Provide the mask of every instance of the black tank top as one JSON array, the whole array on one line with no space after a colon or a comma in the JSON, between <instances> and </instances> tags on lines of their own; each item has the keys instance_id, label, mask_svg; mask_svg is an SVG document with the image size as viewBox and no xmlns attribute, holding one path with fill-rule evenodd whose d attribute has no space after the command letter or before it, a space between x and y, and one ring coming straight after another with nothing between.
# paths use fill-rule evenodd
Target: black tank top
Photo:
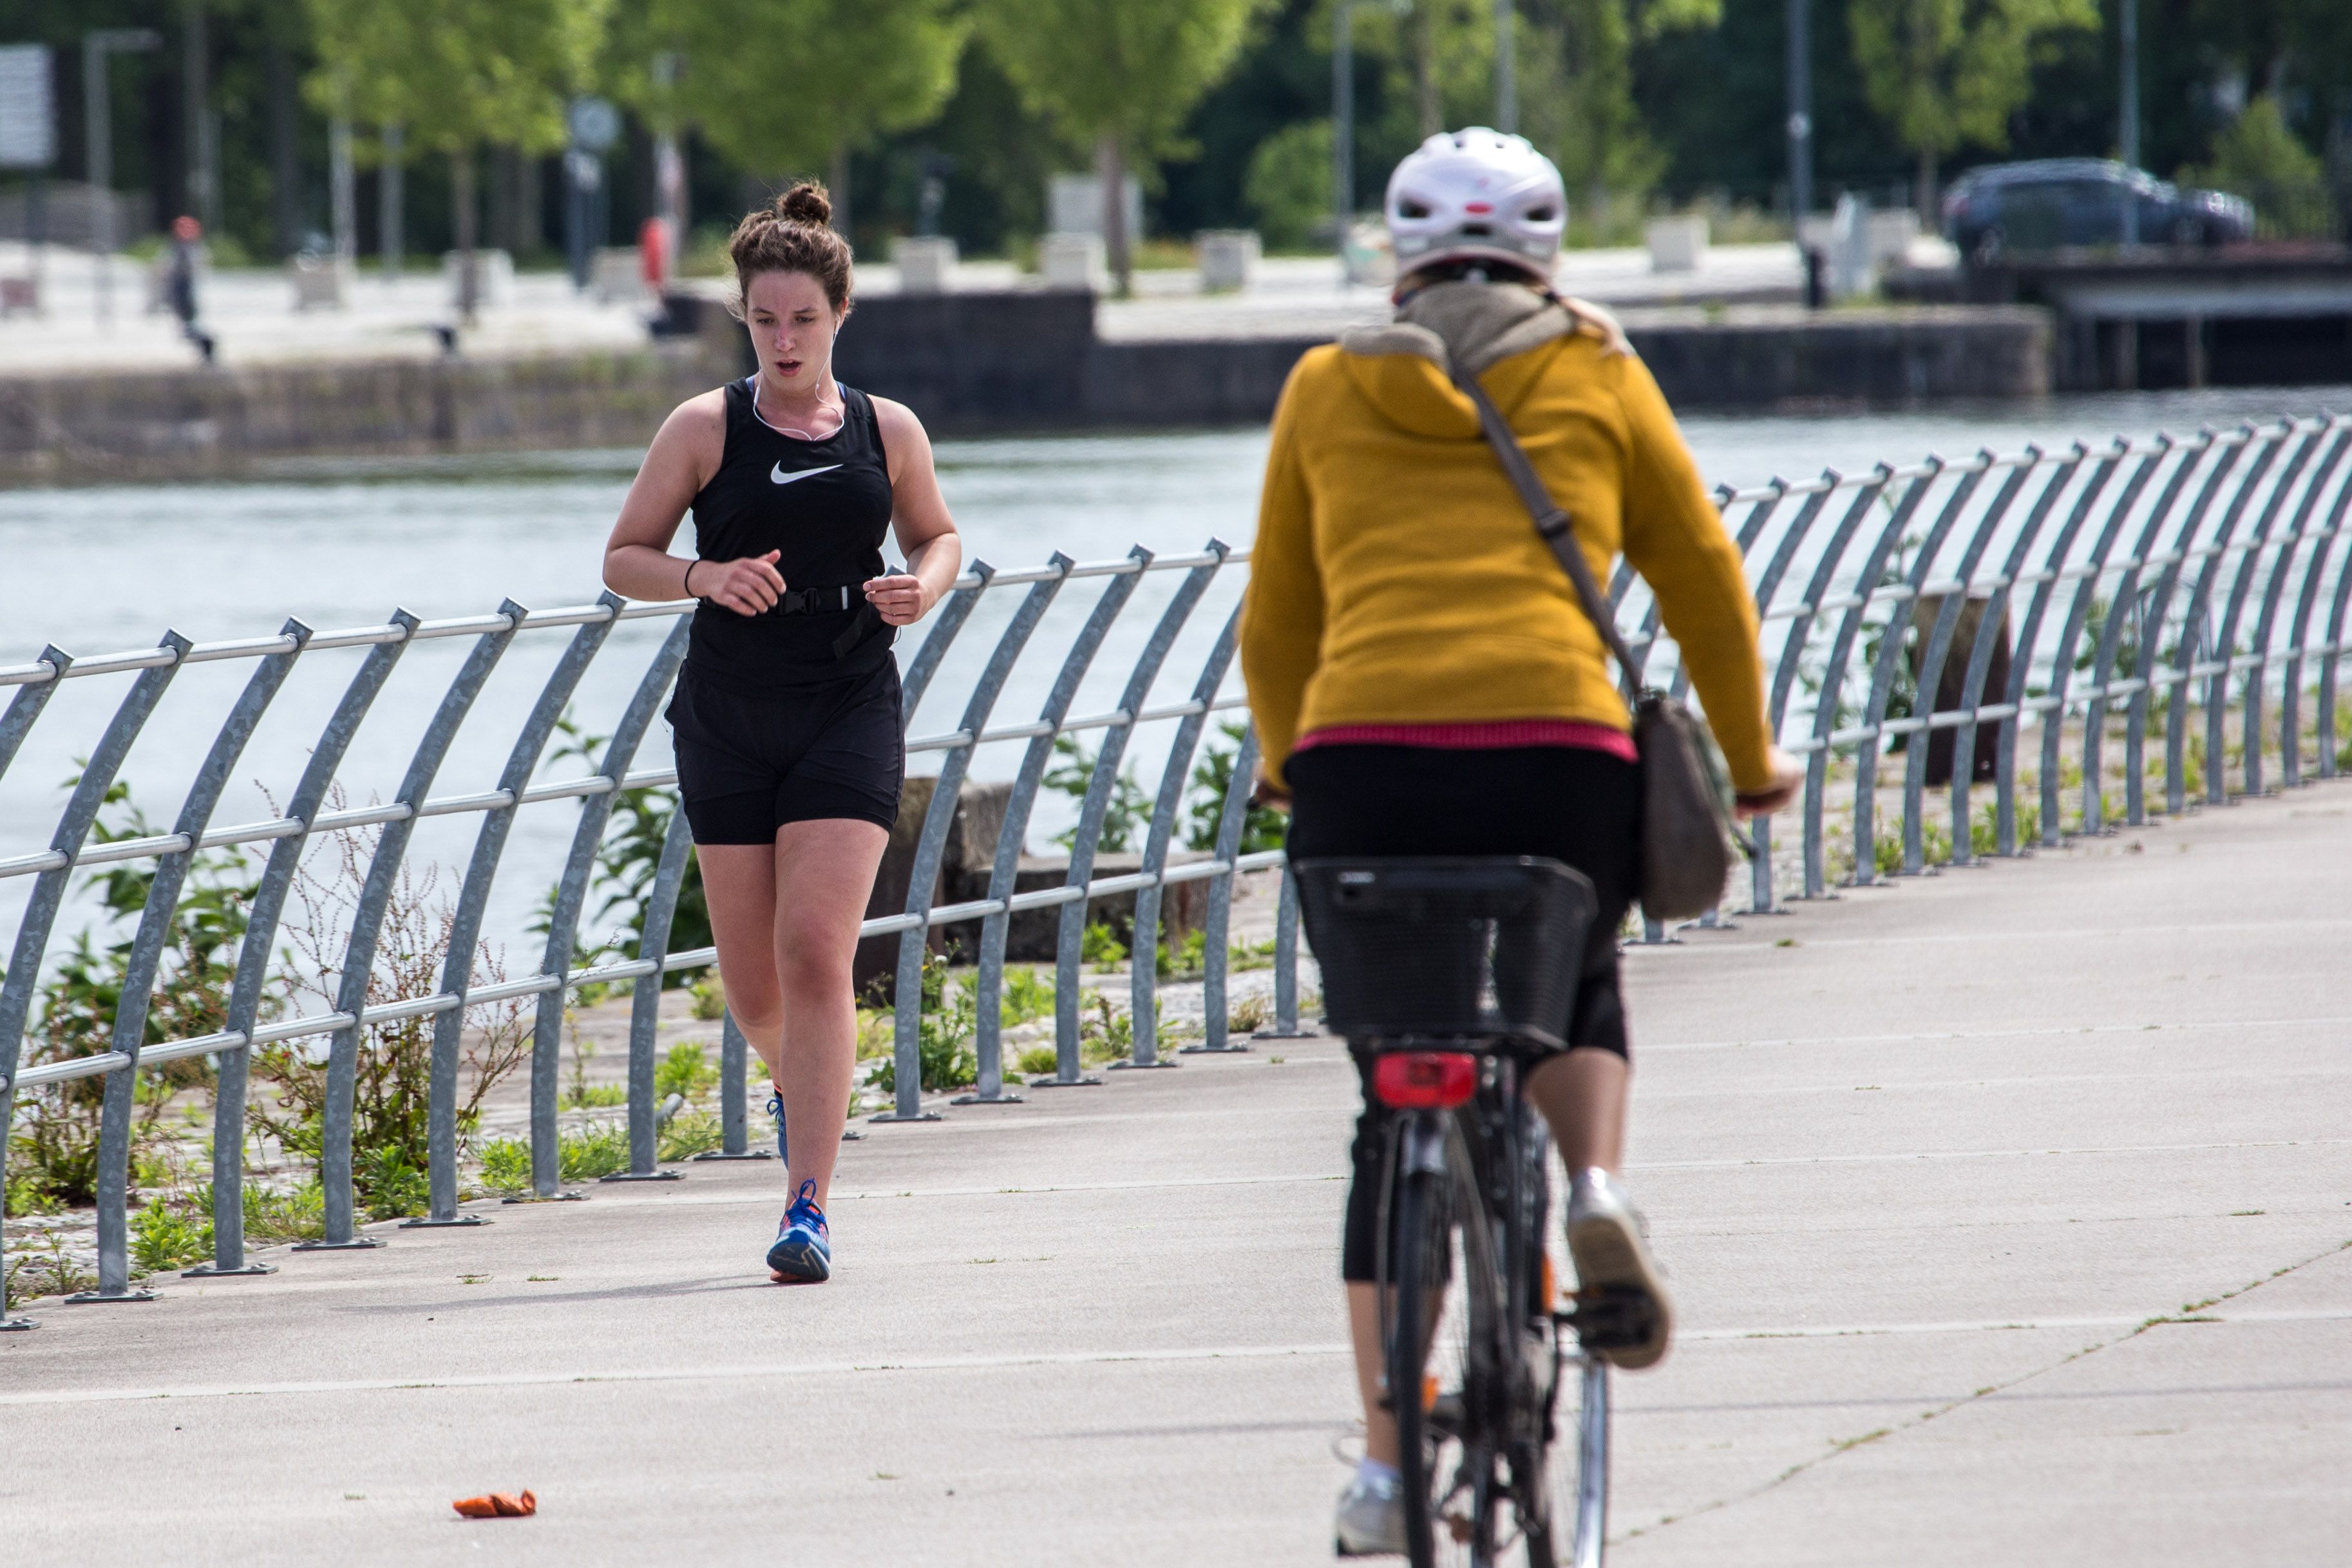
<instances>
[{"instance_id":1,"label":"black tank top","mask_svg":"<svg viewBox=\"0 0 2352 1568\"><path fill-rule=\"evenodd\" d=\"M891 658L891 630L863 598L862 583L886 571L882 548L894 507L886 455L870 397L843 385L844 420L839 431L819 441L782 435L757 414L753 377L725 386L725 432L722 465L691 503L698 559L721 562L781 551L775 565L789 591L848 589L847 609L747 616L706 601L694 612L687 666L698 679L751 695L865 676Z\"/></svg>"}]
</instances>

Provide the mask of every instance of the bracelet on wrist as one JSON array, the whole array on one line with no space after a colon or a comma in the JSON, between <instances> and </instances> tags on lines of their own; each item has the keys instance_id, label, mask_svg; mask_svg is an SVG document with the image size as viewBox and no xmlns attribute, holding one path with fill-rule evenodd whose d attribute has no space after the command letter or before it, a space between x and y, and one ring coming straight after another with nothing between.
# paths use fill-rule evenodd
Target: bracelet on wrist
<instances>
[{"instance_id":1,"label":"bracelet on wrist","mask_svg":"<svg viewBox=\"0 0 2352 1568\"><path fill-rule=\"evenodd\" d=\"M696 597L691 587L691 576L695 568L702 563L698 559L688 562L682 583L682 591L689 597Z\"/></svg>"}]
</instances>

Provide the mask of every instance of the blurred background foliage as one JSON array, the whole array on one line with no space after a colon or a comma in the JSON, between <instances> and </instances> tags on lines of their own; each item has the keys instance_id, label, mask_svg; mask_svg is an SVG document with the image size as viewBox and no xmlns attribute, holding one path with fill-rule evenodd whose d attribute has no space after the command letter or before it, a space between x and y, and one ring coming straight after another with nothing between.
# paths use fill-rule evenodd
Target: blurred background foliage
<instances>
[{"instance_id":1,"label":"blurred background foliage","mask_svg":"<svg viewBox=\"0 0 2352 1568\"><path fill-rule=\"evenodd\" d=\"M457 234L453 190L469 187L481 237L528 265L554 265L562 240L561 106L575 91L608 95L625 109L624 134L605 157L607 244L627 245L655 204L655 133L683 135L691 255L709 257L730 221L795 175L828 177L865 255L922 225L926 180L938 183L935 223L971 256L1024 256L1044 225L1047 177L1097 169L1109 141L1146 190L1145 239L1256 226L1278 250L1328 242L1333 9L1342 0L416 0L364 7L336 0L5 0L0 40L57 46L60 180L83 173L80 40L91 27L153 26L163 47L110 63L117 189L143 193L149 225L209 206L220 256L268 260L321 244L329 224L328 118L348 110L360 152L359 246L375 251L377 120L406 114L405 230L413 256L449 248ZM1668 204L1785 216L1785 0L1518 0L1515 47L1522 128L1559 162L1570 184L1575 241L1624 240L1643 213ZM1894 205L1981 161L2115 152L2118 0L1811 0L1817 184L1824 202L1847 188ZM2144 162L2156 172L2221 184L2255 199L2271 235L2340 233L2352 197L2352 6L2344 0L2139 0ZM1492 117L1492 0L1378 0L1355 9L1358 200L1373 209L1387 169L1430 130ZM215 201L191 191L191 36L221 173Z\"/></svg>"}]
</instances>

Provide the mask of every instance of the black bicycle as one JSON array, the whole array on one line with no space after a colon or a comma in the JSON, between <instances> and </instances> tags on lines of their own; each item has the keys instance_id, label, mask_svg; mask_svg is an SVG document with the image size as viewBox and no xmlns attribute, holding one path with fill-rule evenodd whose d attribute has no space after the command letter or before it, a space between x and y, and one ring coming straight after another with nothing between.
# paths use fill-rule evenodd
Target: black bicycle
<instances>
[{"instance_id":1,"label":"black bicycle","mask_svg":"<svg viewBox=\"0 0 2352 1568\"><path fill-rule=\"evenodd\" d=\"M1412 859L1305 860L1295 866L1303 914L1322 973L1326 1024L1373 1056L1373 1092L1394 1113L1378 1260L1388 1404L1398 1424L1407 1545L1413 1568L1524 1562L1530 1568L1596 1568L1601 1559L1607 1491L1608 1378L1597 1351L1638 1341L1641 1298L1580 1296L1561 1311L1546 1239L1549 1205L1549 1133L1518 1092L1525 1068L1564 1045L1596 895L1583 875L1550 859ZM1557 1451L1571 1425L1578 1437L1572 1465Z\"/></svg>"}]
</instances>

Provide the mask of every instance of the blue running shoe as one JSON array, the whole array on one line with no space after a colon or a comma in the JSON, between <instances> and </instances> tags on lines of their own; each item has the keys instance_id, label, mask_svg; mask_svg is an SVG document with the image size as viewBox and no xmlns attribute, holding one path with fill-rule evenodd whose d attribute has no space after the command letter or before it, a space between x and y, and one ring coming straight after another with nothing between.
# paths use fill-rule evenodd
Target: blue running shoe
<instances>
[{"instance_id":1,"label":"blue running shoe","mask_svg":"<svg viewBox=\"0 0 2352 1568\"><path fill-rule=\"evenodd\" d=\"M787 1134L784 1109L780 1092L772 1093L767 1108L775 1124L777 1143L778 1158L788 1166L789 1162Z\"/></svg>"},{"instance_id":2,"label":"blue running shoe","mask_svg":"<svg viewBox=\"0 0 2352 1568\"><path fill-rule=\"evenodd\" d=\"M779 1227L778 1236L766 1256L767 1266L787 1282L820 1282L829 1279L830 1264L829 1231L823 1210L816 1201L814 1179L803 1181Z\"/></svg>"}]
</instances>

